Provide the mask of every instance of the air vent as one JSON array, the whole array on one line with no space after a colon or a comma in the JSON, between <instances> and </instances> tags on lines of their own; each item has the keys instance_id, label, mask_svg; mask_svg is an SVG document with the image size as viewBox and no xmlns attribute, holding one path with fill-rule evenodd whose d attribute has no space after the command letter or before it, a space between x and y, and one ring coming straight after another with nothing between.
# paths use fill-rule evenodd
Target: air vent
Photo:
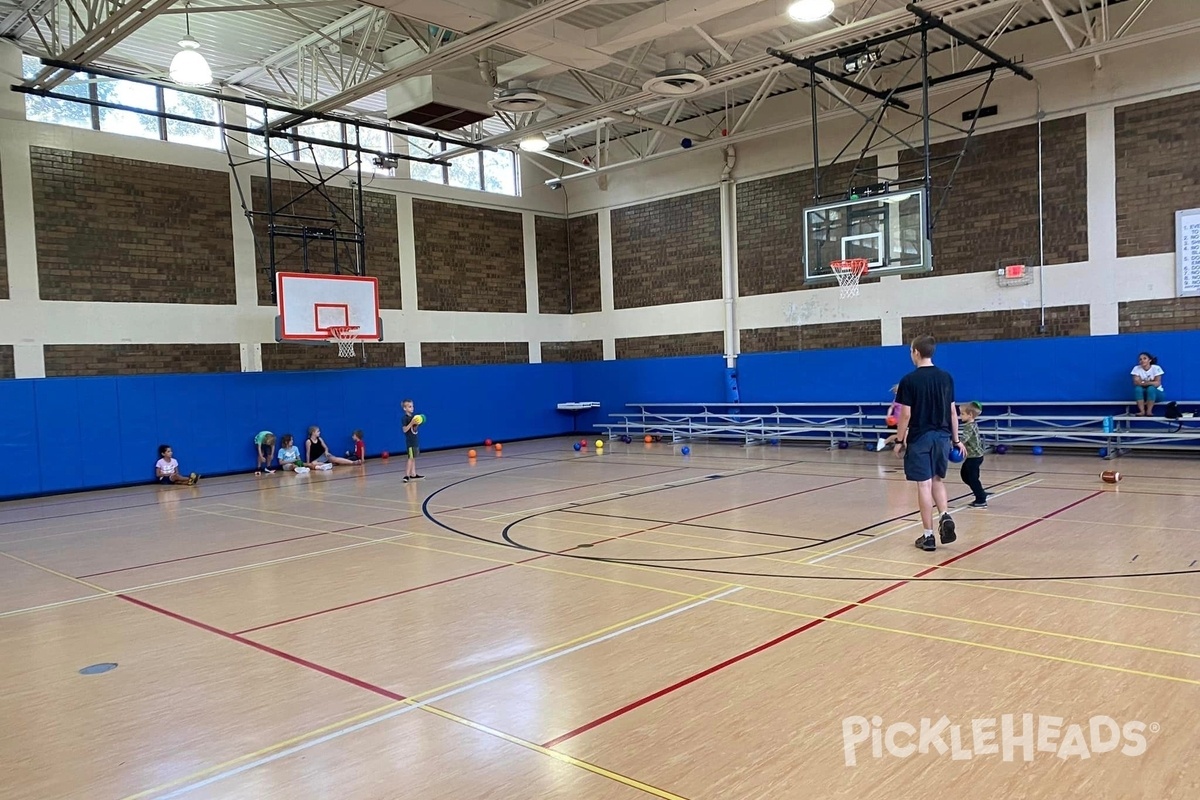
<instances>
[{"instance_id":1,"label":"air vent","mask_svg":"<svg viewBox=\"0 0 1200 800\"><path fill-rule=\"evenodd\" d=\"M545 106L547 102L546 98L529 88L522 82L513 81L508 87L500 92L495 99L491 100L488 104L491 109L496 112L525 113L539 110Z\"/></svg>"},{"instance_id":2,"label":"air vent","mask_svg":"<svg viewBox=\"0 0 1200 800\"><path fill-rule=\"evenodd\" d=\"M493 116L488 104L493 92L491 87L479 83L460 81L437 73L410 78L386 89L388 119L444 131L452 131Z\"/></svg>"},{"instance_id":3,"label":"air vent","mask_svg":"<svg viewBox=\"0 0 1200 800\"><path fill-rule=\"evenodd\" d=\"M679 96L690 95L707 88L709 84L708 80L698 73L686 68L683 54L678 53L671 53L666 56L666 68L642 85L644 90L661 96Z\"/></svg>"}]
</instances>

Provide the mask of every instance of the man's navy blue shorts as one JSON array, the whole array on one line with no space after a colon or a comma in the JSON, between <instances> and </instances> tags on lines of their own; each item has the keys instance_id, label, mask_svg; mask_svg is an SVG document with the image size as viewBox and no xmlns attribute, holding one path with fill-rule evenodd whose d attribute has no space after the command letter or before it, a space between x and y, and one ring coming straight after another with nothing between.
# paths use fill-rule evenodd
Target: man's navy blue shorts
<instances>
[{"instance_id":1,"label":"man's navy blue shorts","mask_svg":"<svg viewBox=\"0 0 1200 800\"><path fill-rule=\"evenodd\" d=\"M935 477L944 479L947 473L949 452L951 443L949 434L937 431L928 431L907 444L904 460L905 477L908 481L917 482L929 481Z\"/></svg>"}]
</instances>

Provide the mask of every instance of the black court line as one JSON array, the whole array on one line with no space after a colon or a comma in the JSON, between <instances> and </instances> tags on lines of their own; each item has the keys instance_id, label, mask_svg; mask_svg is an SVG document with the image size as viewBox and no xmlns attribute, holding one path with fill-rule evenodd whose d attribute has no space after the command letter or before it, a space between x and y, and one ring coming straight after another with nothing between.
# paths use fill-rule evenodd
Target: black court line
<instances>
[{"instance_id":1,"label":"black court line","mask_svg":"<svg viewBox=\"0 0 1200 800\"><path fill-rule=\"evenodd\" d=\"M623 515L565 509L563 513L568 513L617 519L625 519L638 522L657 523L668 525L723 531L800 540L804 540L822 543L826 540L811 537L735 528L687 522L673 522L669 520L664 520Z\"/></svg>"}]
</instances>

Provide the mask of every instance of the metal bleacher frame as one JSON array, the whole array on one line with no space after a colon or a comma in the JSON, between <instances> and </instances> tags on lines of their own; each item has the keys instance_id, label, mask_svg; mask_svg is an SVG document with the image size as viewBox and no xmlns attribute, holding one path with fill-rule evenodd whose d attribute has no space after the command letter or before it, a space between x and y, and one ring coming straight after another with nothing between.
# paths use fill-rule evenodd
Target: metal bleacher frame
<instances>
[{"instance_id":1,"label":"metal bleacher frame","mask_svg":"<svg viewBox=\"0 0 1200 800\"><path fill-rule=\"evenodd\" d=\"M825 443L832 449L840 443L872 443L890 433L886 426L887 402L838 403L765 403L628 403L629 412L609 414L610 420L594 425L612 439L627 436L634 440L646 436L669 437L671 441L702 440L733 440L748 446L789 442ZM1058 402L988 402L978 425L989 451L998 445L1064 448L1097 448L1107 459L1137 450L1200 452L1200 416L1171 420L1160 417L1139 417L1130 413L1135 403L1118 401ZM1181 407L1198 407L1200 402L1178 401Z\"/></svg>"}]
</instances>

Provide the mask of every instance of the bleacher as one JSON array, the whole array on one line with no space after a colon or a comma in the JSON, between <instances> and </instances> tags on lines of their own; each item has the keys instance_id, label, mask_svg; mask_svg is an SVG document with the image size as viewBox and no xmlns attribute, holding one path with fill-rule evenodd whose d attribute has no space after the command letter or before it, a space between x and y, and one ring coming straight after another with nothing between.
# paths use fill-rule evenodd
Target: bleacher
<instances>
[{"instance_id":1,"label":"bleacher","mask_svg":"<svg viewBox=\"0 0 1200 800\"><path fill-rule=\"evenodd\" d=\"M855 444L870 446L890 432L886 425L887 403L629 403L623 413L614 413L596 426L611 439L626 436L635 441L648 435L672 441L725 440L738 442L747 446L791 442L823 443L830 448ZM978 424L987 448L1005 447L1092 448L1106 459L1140 450L1200 452L1200 417L1187 416L1173 421L1160 416L1137 417L1133 401L1097 401L1089 402L988 402ZM1200 402L1179 401L1180 409L1200 408Z\"/></svg>"}]
</instances>

